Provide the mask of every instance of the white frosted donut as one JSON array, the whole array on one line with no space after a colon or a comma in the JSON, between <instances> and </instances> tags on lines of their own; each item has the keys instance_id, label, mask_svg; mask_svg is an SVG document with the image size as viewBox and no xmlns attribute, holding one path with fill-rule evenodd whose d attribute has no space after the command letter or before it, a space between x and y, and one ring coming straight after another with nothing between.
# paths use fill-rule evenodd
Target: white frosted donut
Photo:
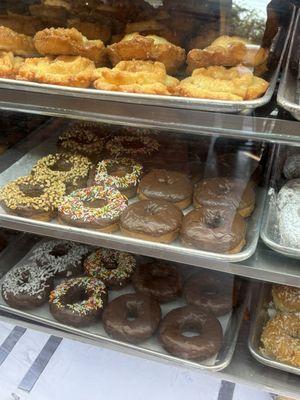
<instances>
[{"instance_id":1,"label":"white frosted donut","mask_svg":"<svg viewBox=\"0 0 300 400\"><path fill-rule=\"evenodd\" d=\"M288 157L287 158L284 165L283 169L283 173L285 177L289 180L291 179L300 178L300 154L295 154Z\"/></svg>"}]
</instances>

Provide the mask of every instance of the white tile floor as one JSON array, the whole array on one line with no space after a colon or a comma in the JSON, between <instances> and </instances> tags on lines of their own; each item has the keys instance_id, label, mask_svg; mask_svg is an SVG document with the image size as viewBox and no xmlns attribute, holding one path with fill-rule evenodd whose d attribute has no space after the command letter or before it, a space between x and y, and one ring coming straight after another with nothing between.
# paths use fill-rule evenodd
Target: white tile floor
<instances>
[{"instance_id":1,"label":"white tile floor","mask_svg":"<svg viewBox=\"0 0 300 400\"><path fill-rule=\"evenodd\" d=\"M20 382L49 338L49 336L42 333L30 330L26 331L0 367L0 400L120 400L162 400L254 400L271 400L270 395L244 386L236 385L234 390L233 397L219 397L221 383L218 373L214 376L176 366L170 366L153 361L148 361L143 359L65 339L61 343L55 352L30 393L17 389ZM0 345L12 330L13 326L0 322Z\"/></svg>"}]
</instances>

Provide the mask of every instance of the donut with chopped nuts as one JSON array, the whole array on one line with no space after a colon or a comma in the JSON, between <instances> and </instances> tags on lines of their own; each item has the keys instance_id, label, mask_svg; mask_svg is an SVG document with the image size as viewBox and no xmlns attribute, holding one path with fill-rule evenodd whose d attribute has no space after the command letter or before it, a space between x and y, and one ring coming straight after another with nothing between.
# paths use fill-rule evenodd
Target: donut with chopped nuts
<instances>
[{"instance_id":1,"label":"donut with chopped nuts","mask_svg":"<svg viewBox=\"0 0 300 400\"><path fill-rule=\"evenodd\" d=\"M5 275L2 287L2 294L4 301L14 308L27 309L34 308L40 306L48 301L50 292L53 284L53 274L51 270L37 265L35 262L30 262L13 268Z\"/></svg>"},{"instance_id":2,"label":"donut with chopped nuts","mask_svg":"<svg viewBox=\"0 0 300 400\"><path fill-rule=\"evenodd\" d=\"M90 277L78 277L65 280L54 289L50 294L50 311L55 319L67 325L78 327L86 326L98 321L107 302L107 291L103 282L98 279Z\"/></svg>"},{"instance_id":3,"label":"donut with chopped nuts","mask_svg":"<svg viewBox=\"0 0 300 400\"><path fill-rule=\"evenodd\" d=\"M71 277L83 274L83 261L90 252L89 246L68 241L62 240L49 240L38 245L34 250L30 259L35 261L39 265L44 266L53 271L54 277Z\"/></svg>"},{"instance_id":4,"label":"donut with chopped nuts","mask_svg":"<svg viewBox=\"0 0 300 400\"><path fill-rule=\"evenodd\" d=\"M23 217L44 221L49 221L57 215L57 207L60 200L64 195L66 190L65 184L61 181L52 181L44 179L38 179L33 176L24 176L10 182L0 189L0 205L8 212Z\"/></svg>"},{"instance_id":5,"label":"donut with chopped nuts","mask_svg":"<svg viewBox=\"0 0 300 400\"><path fill-rule=\"evenodd\" d=\"M116 290L121 289L130 283L132 275L135 270L136 264L136 260L134 256L128 253L114 250L101 248L96 250L87 257L84 262L84 269L86 274L99 279L102 280L109 289Z\"/></svg>"},{"instance_id":6,"label":"donut with chopped nuts","mask_svg":"<svg viewBox=\"0 0 300 400\"><path fill-rule=\"evenodd\" d=\"M96 186L97 185L112 187L120 191L124 195L128 198L133 198L136 194L137 186L142 174L142 166L134 160L125 158L117 158L115 159L107 159L100 162L97 166L95 170L95 176L93 182Z\"/></svg>"},{"instance_id":7,"label":"donut with chopped nuts","mask_svg":"<svg viewBox=\"0 0 300 400\"><path fill-rule=\"evenodd\" d=\"M77 190L68 195L63 197L58 207L58 218L59 222L69 224L74 226L97 230L102 232L111 233L117 231L119 227L119 219L122 213L127 207L127 198L121 194L118 190L111 188L107 188L100 186L92 186L86 188Z\"/></svg>"},{"instance_id":8,"label":"donut with chopped nuts","mask_svg":"<svg viewBox=\"0 0 300 400\"><path fill-rule=\"evenodd\" d=\"M32 171L33 176L42 179L48 179L52 181L62 181L66 186L66 192L69 193L75 190L86 186L89 174L92 164L88 158L84 156L76 154L74 155L66 153L57 153L59 154L49 155L39 160L33 168Z\"/></svg>"}]
</instances>

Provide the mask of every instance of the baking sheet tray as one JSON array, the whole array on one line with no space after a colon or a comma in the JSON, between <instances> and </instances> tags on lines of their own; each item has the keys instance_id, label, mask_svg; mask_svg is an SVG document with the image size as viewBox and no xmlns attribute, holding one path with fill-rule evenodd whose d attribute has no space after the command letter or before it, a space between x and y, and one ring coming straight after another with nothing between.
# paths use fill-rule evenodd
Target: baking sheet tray
<instances>
[{"instance_id":1,"label":"baking sheet tray","mask_svg":"<svg viewBox=\"0 0 300 400\"><path fill-rule=\"evenodd\" d=\"M223 330L224 340L222 347L216 356L204 361L200 362L185 360L171 355L162 348L159 343L156 335L139 345L135 345L113 339L107 335L100 321L88 327L80 328L72 327L61 323L55 320L50 313L48 304L31 310L21 310L15 309L7 305L0 294L0 309L27 319L40 323L93 340L108 342L112 344L124 347L131 351L143 353L177 363L186 364L193 367L214 371L218 371L223 369L228 366L233 355L240 327L248 300L249 294L249 284L245 281L241 281L239 291L237 304L231 313L219 318ZM162 312L163 316L171 310L182 306L186 304L182 298L166 304L161 305ZM36 246L34 246L26 255L23 248L12 251L18 257L19 261L15 266L24 264ZM119 291L109 291L109 301L123 294L135 292L131 286L129 286ZM0 259L0 273L6 272L13 267L12 262L7 262L5 257ZM181 270L184 279L197 269L187 266ZM20 260L20 253L25 257ZM1 286L4 278L4 277L0 281ZM57 283L61 280L57 280Z\"/></svg>"},{"instance_id":2,"label":"baking sheet tray","mask_svg":"<svg viewBox=\"0 0 300 400\"><path fill-rule=\"evenodd\" d=\"M300 33L300 10L298 10L294 27L291 37L291 42L286 63L281 79L278 91L277 100L279 105L289 112L298 120L300 120L300 76L297 77L290 69L291 63L292 54L297 51L296 47L300 45L299 41ZM300 58L299 60L299 70L300 68Z\"/></svg>"},{"instance_id":3,"label":"baking sheet tray","mask_svg":"<svg viewBox=\"0 0 300 400\"><path fill-rule=\"evenodd\" d=\"M287 47L288 40L291 32L295 10L293 7L290 23L286 30L281 28L278 35L274 39L273 47L276 47L278 43L282 44L282 49L278 49L280 56L278 63L270 79L270 84L268 89L264 95L258 99L238 102L230 101L213 100L201 99L187 98L175 96L164 96L141 94L114 92L105 91L93 89L86 89L67 87L29 82L19 81L8 79L0 78L0 87L10 89L56 95L65 95L73 97L96 99L103 101L112 101L128 103L158 106L196 110L210 111L230 113L239 113L243 111L252 110L268 103L273 95L281 67L285 51Z\"/></svg>"},{"instance_id":4,"label":"baking sheet tray","mask_svg":"<svg viewBox=\"0 0 300 400\"><path fill-rule=\"evenodd\" d=\"M265 354L264 354L260 340L263 328L266 323L270 318L270 313L274 313L274 309L272 306L272 296L271 294L272 284L264 283L260 285L258 299L258 301L255 301L255 306L253 307L254 317L251 323L251 326L248 344L250 352L256 360L265 365L291 373L298 375L300 375L300 368L295 367L276 360L271 358Z\"/></svg>"},{"instance_id":5,"label":"baking sheet tray","mask_svg":"<svg viewBox=\"0 0 300 400\"><path fill-rule=\"evenodd\" d=\"M239 262L248 258L253 255L256 249L259 237L261 217L265 193L264 188L258 188L256 195L256 207L254 212L248 220L247 225L246 245L241 252L234 254L222 254L204 251L185 247L180 244L179 240L169 244L156 243L128 237L124 236L119 233L109 234L60 224L54 220L48 222L38 221L9 214L0 206L0 221L9 225L30 232L38 234L82 242L94 245L99 245L152 256L154 251L157 258L169 258L174 261L178 261L180 256L189 256L188 264L198 265L200 258L204 258L230 262ZM0 187L12 180L29 173L38 159L56 150L56 143L58 132L47 140L33 149L0 175ZM149 249L153 252L151 254L147 253ZM184 211L187 213L189 209Z\"/></svg>"}]
</instances>

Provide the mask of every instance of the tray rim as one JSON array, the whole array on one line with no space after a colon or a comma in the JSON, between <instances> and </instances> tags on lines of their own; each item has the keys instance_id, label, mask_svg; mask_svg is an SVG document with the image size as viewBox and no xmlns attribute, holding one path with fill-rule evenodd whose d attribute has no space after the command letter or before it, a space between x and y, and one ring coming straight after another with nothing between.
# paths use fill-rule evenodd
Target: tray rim
<instances>
[{"instance_id":1,"label":"tray rim","mask_svg":"<svg viewBox=\"0 0 300 400\"><path fill-rule=\"evenodd\" d=\"M258 325L259 314L262 308L262 305L266 296L266 292L270 292L273 283L268 283L264 282L259 284L259 288L258 301L254 310L254 316L251 321L251 325L248 340L248 347L251 354L256 360L263 364L267 366L297 375L300 375L300 368L295 367L276 360L273 360L264 355L259 352L259 349L256 349L254 342L255 338L261 335L261 330Z\"/></svg>"}]
</instances>

